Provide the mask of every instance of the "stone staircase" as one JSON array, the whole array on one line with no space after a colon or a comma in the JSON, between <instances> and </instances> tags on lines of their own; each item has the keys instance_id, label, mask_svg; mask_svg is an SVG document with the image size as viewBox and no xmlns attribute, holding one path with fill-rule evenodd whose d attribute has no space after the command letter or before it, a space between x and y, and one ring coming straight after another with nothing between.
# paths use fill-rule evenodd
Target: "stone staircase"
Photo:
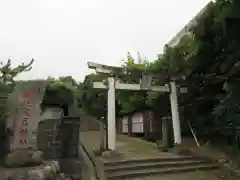
<instances>
[{"instance_id":1,"label":"stone staircase","mask_svg":"<svg viewBox=\"0 0 240 180\"><path fill-rule=\"evenodd\" d=\"M211 170L219 168L220 167L216 163L209 159L201 157L186 156L184 157L165 158L137 159L128 160L110 161L105 161L104 163L104 167L105 175L106 179L122 179L146 177L156 175L171 173L189 172L199 170Z\"/></svg>"},{"instance_id":2,"label":"stone staircase","mask_svg":"<svg viewBox=\"0 0 240 180\"><path fill-rule=\"evenodd\" d=\"M61 172L62 172L70 176L75 180L81 180L82 174L83 163L82 160L81 160L77 158L71 158L69 159L59 159L60 166Z\"/></svg>"}]
</instances>

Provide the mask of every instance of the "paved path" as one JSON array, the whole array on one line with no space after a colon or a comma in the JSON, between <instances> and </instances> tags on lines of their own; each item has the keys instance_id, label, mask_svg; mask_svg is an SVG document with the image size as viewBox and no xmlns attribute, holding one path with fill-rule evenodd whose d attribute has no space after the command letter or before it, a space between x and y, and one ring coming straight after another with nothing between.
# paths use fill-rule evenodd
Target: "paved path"
<instances>
[{"instance_id":1,"label":"paved path","mask_svg":"<svg viewBox=\"0 0 240 180\"><path fill-rule=\"evenodd\" d=\"M134 158L162 157L174 157L179 156L172 153L166 152L160 152L157 148L156 144L154 143L145 141L138 138L134 138L123 135L117 135L117 146L116 151L121 154L121 159L130 159ZM88 131L84 132L80 132L80 140L90 154L91 154L92 149L99 149L100 145L101 136L99 131Z\"/></svg>"},{"instance_id":2,"label":"paved path","mask_svg":"<svg viewBox=\"0 0 240 180\"><path fill-rule=\"evenodd\" d=\"M118 152L124 155L123 158L126 159L140 158L161 157L165 158L168 157L180 157L177 155L172 153L166 152L162 152L158 150L156 143L149 142L141 139L139 138L130 137L123 135L118 135L117 138L117 152Z\"/></svg>"}]
</instances>

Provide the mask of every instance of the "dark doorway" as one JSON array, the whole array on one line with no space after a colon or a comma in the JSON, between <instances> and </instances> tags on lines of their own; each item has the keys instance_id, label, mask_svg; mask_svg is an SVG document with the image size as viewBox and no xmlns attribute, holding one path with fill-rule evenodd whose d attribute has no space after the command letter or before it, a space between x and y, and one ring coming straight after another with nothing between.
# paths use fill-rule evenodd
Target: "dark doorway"
<instances>
[{"instance_id":1,"label":"dark doorway","mask_svg":"<svg viewBox=\"0 0 240 180\"><path fill-rule=\"evenodd\" d=\"M64 116L69 116L69 113L68 104L63 104L61 108L63 109L63 112Z\"/></svg>"}]
</instances>

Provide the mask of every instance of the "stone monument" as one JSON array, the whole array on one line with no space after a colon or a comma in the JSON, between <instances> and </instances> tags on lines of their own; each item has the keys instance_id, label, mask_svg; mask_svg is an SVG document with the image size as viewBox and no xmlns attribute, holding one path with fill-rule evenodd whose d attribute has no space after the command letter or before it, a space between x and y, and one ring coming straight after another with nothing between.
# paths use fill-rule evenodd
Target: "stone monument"
<instances>
[{"instance_id":1,"label":"stone monument","mask_svg":"<svg viewBox=\"0 0 240 180\"><path fill-rule=\"evenodd\" d=\"M16 86L12 95L12 102L14 102L14 106L8 121L8 127L13 131L13 135L10 143L11 150L18 149L23 149L28 148L37 149L37 139L36 137L38 124L40 120L41 106L41 102L44 94L46 82L42 80L33 80L31 81L27 81L19 82Z\"/></svg>"}]
</instances>

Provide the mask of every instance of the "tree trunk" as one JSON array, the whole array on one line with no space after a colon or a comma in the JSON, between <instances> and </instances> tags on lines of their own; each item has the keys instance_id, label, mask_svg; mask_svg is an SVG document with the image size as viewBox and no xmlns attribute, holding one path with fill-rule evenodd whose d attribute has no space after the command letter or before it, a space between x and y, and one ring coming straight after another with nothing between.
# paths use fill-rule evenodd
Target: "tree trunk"
<instances>
[{"instance_id":1,"label":"tree trunk","mask_svg":"<svg viewBox=\"0 0 240 180\"><path fill-rule=\"evenodd\" d=\"M4 121L0 122L0 163L1 165L4 161L5 154L6 156L9 152L10 148L10 130L6 129L6 125Z\"/></svg>"}]
</instances>

